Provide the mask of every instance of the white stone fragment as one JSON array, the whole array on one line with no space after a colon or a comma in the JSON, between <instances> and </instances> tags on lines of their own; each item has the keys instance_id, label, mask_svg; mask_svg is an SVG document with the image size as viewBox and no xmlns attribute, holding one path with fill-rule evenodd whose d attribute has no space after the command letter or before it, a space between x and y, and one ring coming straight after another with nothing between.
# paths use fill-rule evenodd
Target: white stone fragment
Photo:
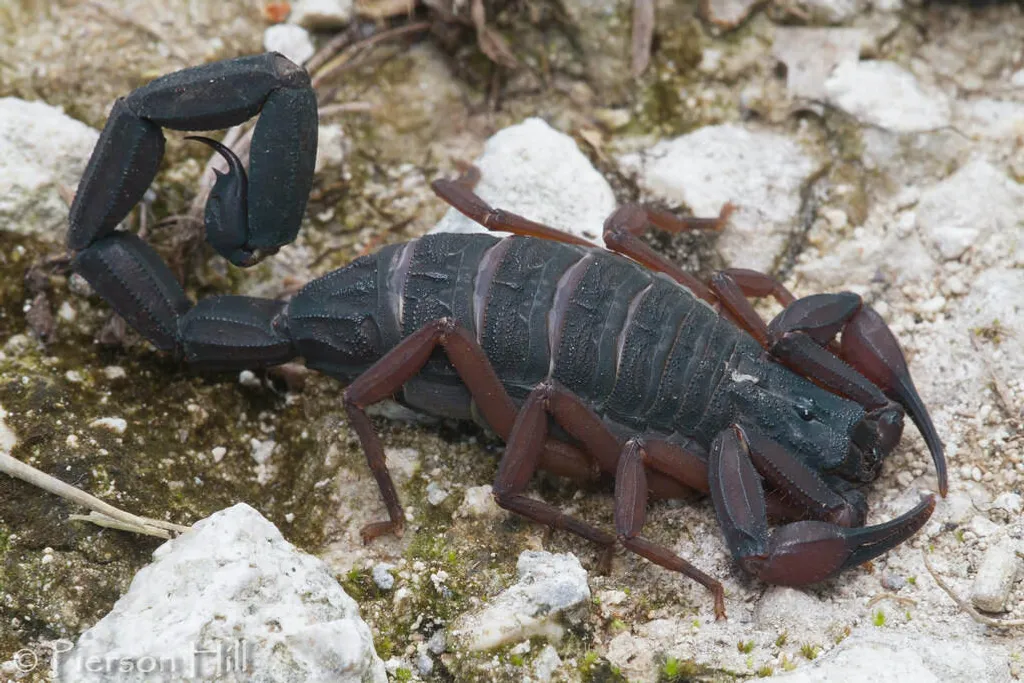
<instances>
[{"instance_id":1,"label":"white stone fragment","mask_svg":"<svg viewBox=\"0 0 1024 683\"><path fill-rule=\"evenodd\" d=\"M533 669L536 680L542 683L546 683L551 680L555 672L561 665L562 661L554 647L547 643L541 650L536 657L533 664Z\"/></svg>"},{"instance_id":2,"label":"white stone fragment","mask_svg":"<svg viewBox=\"0 0 1024 683\"><path fill-rule=\"evenodd\" d=\"M127 374L124 368L120 366L106 366L103 370L104 374L108 380L116 380L126 378Z\"/></svg>"},{"instance_id":3,"label":"white stone fragment","mask_svg":"<svg viewBox=\"0 0 1024 683\"><path fill-rule=\"evenodd\" d=\"M538 551L525 551L520 554L517 567L518 582L494 598L488 606L480 612L463 616L453 634L463 637L466 647L472 650L485 650L537 636L546 637L550 640L559 640L564 632L563 627L554 618L580 605L589 603L590 595L586 572L573 554L555 554Z\"/></svg>"},{"instance_id":4,"label":"white stone fragment","mask_svg":"<svg viewBox=\"0 0 1024 683\"><path fill-rule=\"evenodd\" d=\"M950 105L945 96L925 89L911 73L896 63L878 60L841 63L832 73L825 84L828 102L864 123L899 133L909 133L931 131L950 124Z\"/></svg>"},{"instance_id":5,"label":"white stone fragment","mask_svg":"<svg viewBox=\"0 0 1024 683\"><path fill-rule=\"evenodd\" d=\"M77 644L61 663L61 680L88 683L94 681L182 681L181 671L194 672L190 680L219 681L263 680L286 683L305 681L348 682L387 681L383 664L374 650L371 632L358 615L358 606L343 590L322 560L301 552L284 540L279 531L250 506L241 503L195 524L192 530L156 549L153 563L138 572L130 587L107 616L81 636ZM141 666L161 662L177 663L177 675L165 668L142 675Z\"/></svg>"},{"instance_id":6,"label":"white stone fragment","mask_svg":"<svg viewBox=\"0 0 1024 683\"><path fill-rule=\"evenodd\" d=\"M616 207L615 197L609 184L580 151L572 138L556 130L539 118L529 118L519 124L503 129L487 140L483 153L475 162L482 175L475 192L495 208L501 208L524 216L529 219L577 235L602 247L603 223ZM488 232L483 228L452 208L430 232Z\"/></svg>"},{"instance_id":7,"label":"white stone fragment","mask_svg":"<svg viewBox=\"0 0 1024 683\"><path fill-rule=\"evenodd\" d=\"M815 23L822 24L839 24L851 20L863 11L868 3L864 0L796 0L794 5Z\"/></svg>"},{"instance_id":8,"label":"white stone fragment","mask_svg":"<svg viewBox=\"0 0 1024 683\"><path fill-rule=\"evenodd\" d=\"M474 518L483 519L500 517L504 512L497 504L493 497L491 484L465 488L463 501L455 513L456 518Z\"/></svg>"},{"instance_id":9,"label":"white stone fragment","mask_svg":"<svg viewBox=\"0 0 1024 683\"><path fill-rule=\"evenodd\" d=\"M261 465L267 462L271 457L276 446L276 442L273 439L263 440L252 438L250 441L251 457L257 464Z\"/></svg>"},{"instance_id":10,"label":"white stone fragment","mask_svg":"<svg viewBox=\"0 0 1024 683\"><path fill-rule=\"evenodd\" d=\"M98 138L98 131L66 115L59 109L42 102L30 102L12 97L0 98L0 225L15 233L32 234L58 241L64 239L68 208L57 189L62 186L73 190L78 183L92 149Z\"/></svg>"},{"instance_id":11,"label":"white stone fragment","mask_svg":"<svg viewBox=\"0 0 1024 683\"><path fill-rule=\"evenodd\" d=\"M263 42L265 50L269 51L278 52L297 64L302 64L315 53L315 48L308 32L300 26L293 24L277 24L269 27L264 31Z\"/></svg>"},{"instance_id":12,"label":"white stone fragment","mask_svg":"<svg viewBox=\"0 0 1024 683\"><path fill-rule=\"evenodd\" d=\"M938 683L948 681L975 681L1010 680L991 677L1000 664L1005 668L992 648L972 639L947 640L935 636L900 632L893 629L876 629L872 631L865 628L853 634L832 651L793 672L774 676L769 679L787 683L909 683ZM995 658L991 667L986 658Z\"/></svg>"},{"instance_id":13,"label":"white stone fragment","mask_svg":"<svg viewBox=\"0 0 1024 683\"><path fill-rule=\"evenodd\" d=\"M730 266L769 271L784 247L788 235L796 226L801 203L800 190L821 165L806 154L797 143L784 136L732 124L705 127L687 135L661 142L638 154L627 154L620 158L620 163L628 170L637 172L639 186L651 197L674 206L686 205L698 216L716 216L728 201L738 206L717 244Z\"/></svg>"},{"instance_id":14,"label":"white stone fragment","mask_svg":"<svg viewBox=\"0 0 1024 683\"><path fill-rule=\"evenodd\" d=\"M773 56L786 65L787 89L792 96L816 100L826 99L825 83L832 71L840 64L857 62L865 34L864 30L841 28L830 29L816 28L798 28L778 27L776 31L773 47Z\"/></svg>"},{"instance_id":15,"label":"white stone fragment","mask_svg":"<svg viewBox=\"0 0 1024 683\"><path fill-rule=\"evenodd\" d=\"M434 481L428 483L426 490L426 496L429 504L436 507L444 502L448 498L449 494L441 485Z\"/></svg>"},{"instance_id":16,"label":"white stone fragment","mask_svg":"<svg viewBox=\"0 0 1024 683\"><path fill-rule=\"evenodd\" d=\"M351 20L354 12L353 0L300 0L293 7L287 21L311 30L323 30L337 28L346 24Z\"/></svg>"},{"instance_id":17,"label":"white stone fragment","mask_svg":"<svg viewBox=\"0 0 1024 683\"><path fill-rule=\"evenodd\" d=\"M1010 593L1017 576L1021 561L1016 554L1016 544L1009 541L1003 541L988 548L983 556L971 590L971 601L977 609L991 613L1005 612Z\"/></svg>"},{"instance_id":18,"label":"white stone fragment","mask_svg":"<svg viewBox=\"0 0 1024 683\"><path fill-rule=\"evenodd\" d=\"M4 410L2 405L0 405L0 453L9 455L11 451L17 443L17 438L15 434L7 425L5 419L9 414Z\"/></svg>"},{"instance_id":19,"label":"white stone fragment","mask_svg":"<svg viewBox=\"0 0 1024 683\"><path fill-rule=\"evenodd\" d=\"M211 451L212 456L215 463L220 463L226 455L227 451L226 447L220 446L215 446Z\"/></svg>"},{"instance_id":20,"label":"white stone fragment","mask_svg":"<svg viewBox=\"0 0 1024 683\"><path fill-rule=\"evenodd\" d=\"M1024 103L1007 100L998 100L987 98L957 102L955 112L957 128L972 137L995 139L1015 139L1024 134Z\"/></svg>"},{"instance_id":21,"label":"white stone fragment","mask_svg":"<svg viewBox=\"0 0 1024 683\"><path fill-rule=\"evenodd\" d=\"M395 578L391 571L395 568L393 564L381 562L375 565L372 570L372 577L376 585L382 590L391 590L394 586Z\"/></svg>"},{"instance_id":22,"label":"white stone fragment","mask_svg":"<svg viewBox=\"0 0 1024 683\"><path fill-rule=\"evenodd\" d=\"M704 6L706 15L709 21L722 28L732 28L738 26L758 4L758 0L706 0Z\"/></svg>"},{"instance_id":23,"label":"white stone fragment","mask_svg":"<svg viewBox=\"0 0 1024 683\"><path fill-rule=\"evenodd\" d=\"M117 434L124 434L127 428L127 423L125 419L118 417L103 417L92 421L89 426L94 427L107 429Z\"/></svg>"},{"instance_id":24,"label":"white stone fragment","mask_svg":"<svg viewBox=\"0 0 1024 683\"><path fill-rule=\"evenodd\" d=\"M993 233L1021 230L1024 214L1019 207L1024 199L1024 191L1003 172L984 159L969 161L951 175L923 192L916 211L916 226L923 239L933 247L944 260L952 260L960 257L973 245Z\"/></svg>"}]
</instances>

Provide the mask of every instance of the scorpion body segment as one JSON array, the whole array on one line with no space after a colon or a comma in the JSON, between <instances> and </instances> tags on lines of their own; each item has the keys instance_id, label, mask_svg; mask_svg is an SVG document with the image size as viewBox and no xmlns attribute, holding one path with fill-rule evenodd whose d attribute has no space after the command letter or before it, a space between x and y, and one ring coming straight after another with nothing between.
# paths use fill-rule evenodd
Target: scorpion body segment
<instances>
[{"instance_id":1,"label":"scorpion body segment","mask_svg":"<svg viewBox=\"0 0 1024 683\"><path fill-rule=\"evenodd\" d=\"M738 420L757 426L762 433L796 451L816 470L837 470L847 459L852 430L866 413L860 405L827 392L772 361L753 339L681 285L606 250L514 236L500 240L487 234L439 234L386 248L307 284L291 301L286 312L293 345L309 366L349 384L398 343L430 322L444 318L456 321L476 338L509 395L520 404L539 383L553 379L580 398L622 438L638 433L662 435L670 441L693 440L707 449L721 430ZM402 388L401 401L428 414L463 419L480 419L470 394L444 358L432 360Z\"/></svg>"},{"instance_id":2,"label":"scorpion body segment","mask_svg":"<svg viewBox=\"0 0 1024 683\"><path fill-rule=\"evenodd\" d=\"M936 466L940 494L947 489L942 445L914 386L898 343L880 317L852 293L824 294L797 299L769 275L741 269L721 270L706 285L651 250L639 237L651 225L666 230L721 229L733 207L727 205L717 219L683 219L635 204L620 207L605 223L606 251L565 233L490 206L474 193L475 173L432 184L441 198L489 229L510 231L514 236L436 234L389 246L308 283L289 301L218 295L193 304L157 252L136 236L113 229L152 182L164 143L159 125L181 129L235 125L259 110L249 176L230 148L199 137L228 160L229 171L218 176L206 208L207 241L234 264L247 267L295 237L310 186L316 143L316 101L305 72L279 55L269 54L197 67L163 77L118 101L96 148L71 210L68 244L76 253L72 265L127 322L158 347L198 367L221 370L268 367L302 356L308 366L345 382L344 405L384 499L389 518L363 528L364 540L403 529L404 515L379 439L365 408L391 396L432 415L478 420L507 442L492 489L500 506L610 548L617 544L701 583L714 593L716 616L724 616L724 589L717 580L642 534L648 500L694 490L710 494L729 549L742 568L769 582L792 585L812 584L879 555L905 541L926 522L935 506L933 496L892 521L864 528L866 503L856 486L877 477L883 459L899 444L906 413L923 433ZM525 493L538 468L582 479L602 472L615 478L615 534L599 529ZM774 297L784 311L765 324L747 298Z\"/></svg>"}]
</instances>

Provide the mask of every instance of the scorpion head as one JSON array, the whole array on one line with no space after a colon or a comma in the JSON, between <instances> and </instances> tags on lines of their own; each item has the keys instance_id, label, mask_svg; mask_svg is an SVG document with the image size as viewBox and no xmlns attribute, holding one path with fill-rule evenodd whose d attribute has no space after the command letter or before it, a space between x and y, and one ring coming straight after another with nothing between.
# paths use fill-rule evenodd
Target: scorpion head
<instances>
[{"instance_id":1,"label":"scorpion head","mask_svg":"<svg viewBox=\"0 0 1024 683\"><path fill-rule=\"evenodd\" d=\"M875 478L885 457L896 447L902 434L904 411L898 404L892 402L868 411L860 405L830 392L777 364L763 364L747 367L741 363L733 373L732 392L740 421L753 427L798 457L809 466L822 473L830 473L851 481L869 481Z\"/></svg>"}]
</instances>

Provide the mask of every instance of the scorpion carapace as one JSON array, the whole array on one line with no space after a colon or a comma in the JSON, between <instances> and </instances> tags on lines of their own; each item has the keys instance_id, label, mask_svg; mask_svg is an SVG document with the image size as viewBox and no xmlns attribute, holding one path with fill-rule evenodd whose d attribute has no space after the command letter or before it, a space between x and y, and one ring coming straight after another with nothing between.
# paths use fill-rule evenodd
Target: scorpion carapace
<instances>
[{"instance_id":1,"label":"scorpion carapace","mask_svg":"<svg viewBox=\"0 0 1024 683\"><path fill-rule=\"evenodd\" d=\"M266 54L187 69L156 80L115 103L71 209L68 245L77 252L72 265L113 308L154 345L198 366L216 369L263 368L296 358L347 383L343 402L383 496L389 519L363 528L364 539L402 530L404 515L366 406L393 396L430 414L478 419L507 442L492 490L499 504L528 518L581 535L611 550L616 544L697 580L714 592L716 616L725 616L721 583L641 534L648 500L693 491L709 492L731 553L746 570L768 582L793 585L814 583L883 553L914 535L934 510L933 496L891 522L864 528L866 505L856 486L877 476L881 462L899 443L905 410L920 429L933 455L941 494L947 488L942 446L912 382L897 342L881 318L854 293L826 294L796 299L771 276L740 269L721 271L705 285L651 250L639 237L652 225L665 230L722 229L732 206L713 219L683 218L635 204L620 208L606 221L604 238L611 251L488 205L472 191L477 173L433 183L438 195L487 228L516 233L511 236L437 234L390 246L310 282L290 302L224 295L192 303L155 251L135 235L114 230L154 179L164 145L160 127L210 129L238 124L259 111L248 178L232 151L202 137L230 162L214 187L206 209L207 240L232 263L247 266L295 238L310 188L317 135L316 101L305 71L278 54ZM537 468L582 479L603 473L614 475L614 535L525 495ZM784 310L766 325L747 299L774 296ZM769 531L769 517L783 525Z\"/></svg>"}]
</instances>

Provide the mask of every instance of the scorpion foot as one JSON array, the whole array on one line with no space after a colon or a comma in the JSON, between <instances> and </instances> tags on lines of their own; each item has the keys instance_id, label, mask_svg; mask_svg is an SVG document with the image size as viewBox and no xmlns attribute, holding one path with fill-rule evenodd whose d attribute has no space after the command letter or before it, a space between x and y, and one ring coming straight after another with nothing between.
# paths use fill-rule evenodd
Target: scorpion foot
<instances>
[{"instance_id":1,"label":"scorpion foot","mask_svg":"<svg viewBox=\"0 0 1024 683\"><path fill-rule=\"evenodd\" d=\"M388 521L386 522L378 522L365 525L360 531L361 538L364 545L368 544L378 537L387 534L393 534L401 539L404 531L404 523Z\"/></svg>"}]
</instances>

